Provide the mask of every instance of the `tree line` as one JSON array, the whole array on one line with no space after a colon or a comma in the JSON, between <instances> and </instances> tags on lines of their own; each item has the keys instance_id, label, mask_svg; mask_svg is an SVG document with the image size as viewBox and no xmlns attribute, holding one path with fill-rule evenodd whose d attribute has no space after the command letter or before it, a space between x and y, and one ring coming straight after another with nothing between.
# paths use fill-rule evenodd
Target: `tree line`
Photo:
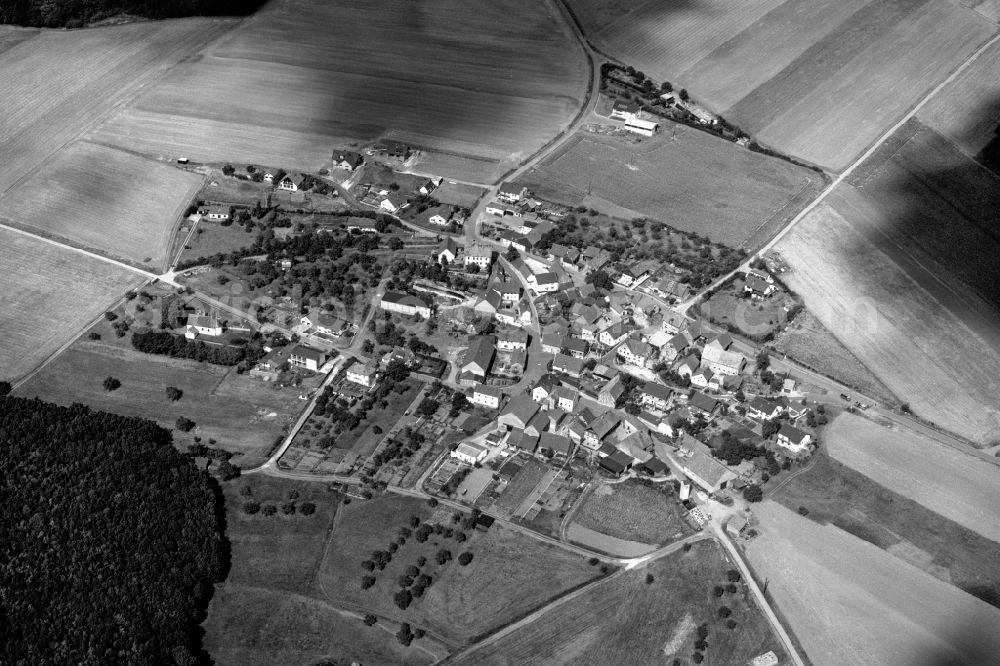
<instances>
[{"instance_id":1,"label":"tree line","mask_svg":"<svg viewBox=\"0 0 1000 666\"><path fill-rule=\"evenodd\" d=\"M224 579L229 564L221 497L217 483L172 446L171 433L150 420L99 412L79 404L64 408L38 400L0 396L0 555L0 601L4 638L0 643L0 664L174 664L186 666L212 662L201 646L201 627L214 584Z\"/></svg>"},{"instance_id":2,"label":"tree line","mask_svg":"<svg viewBox=\"0 0 1000 666\"><path fill-rule=\"evenodd\" d=\"M202 342L193 340L165 331L149 330L133 332L131 340L133 347L142 353L165 355L175 358L184 358L226 366L242 365L244 370L256 363L265 353L259 340L250 342L241 346L210 346Z\"/></svg>"},{"instance_id":3,"label":"tree line","mask_svg":"<svg viewBox=\"0 0 1000 666\"><path fill-rule=\"evenodd\" d=\"M56 2L49 0L14 0L10 2L0 3L0 22L39 27L62 27L75 28L121 14L127 14L156 19L204 15L250 15L264 4L264 0L60 0Z\"/></svg>"}]
</instances>

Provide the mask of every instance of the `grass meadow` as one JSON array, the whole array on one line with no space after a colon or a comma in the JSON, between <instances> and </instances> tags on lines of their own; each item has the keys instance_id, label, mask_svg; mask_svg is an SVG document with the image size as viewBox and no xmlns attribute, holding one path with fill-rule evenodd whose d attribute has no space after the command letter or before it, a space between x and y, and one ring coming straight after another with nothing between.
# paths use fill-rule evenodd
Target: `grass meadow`
<instances>
[{"instance_id":1,"label":"grass meadow","mask_svg":"<svg viewBox=\"0 0 1000 666\"><path fill-rule=\"evenodd\" d=\"M578 597L545 613L527 625L445 662L451 664L546 666L557 664L589 665L622 664L669 664L679 658L683 664L692 663L697 626L706 623L708 630L704 664L741 666L763 652L773 650L784 664L785 653L766 620L742 586L720 598L713 596L713 586L726 584L727 561L719 546L714 541L701 541L688 552L678 551L639 568L622 572L591 588ZM731 629L719 618L718 609L724 605L729 608L735 624Z\"/></svg>"},{"instance_id":2,"label":"grass meadow","mask_svg":"<svg viewBox=\"0 0 1000 666\"><path fill-rule=\"evenodd\" d=\"M254 467L264 461L277 440L294 421L305 404L298 396L305 388L276 388L270 384L237 373L234 368L134 351L126 338L116 339L110 325L104 319L90 330L99 333L101 340L81 338L18 389L17 394L27 397L37 396L59 404L84 403L94 408L127 415L150 418L171 429L180 416L196 421L197 427L189 433L175 432L175 443L183 444L199 435L205 443L214 438L220 447L239 453L232 461L243 468ZM105 391L101 385L108 375L119 379L122 387L112 392ZM175 402L168 400L165 390L169 385L183 390L182 398Z\"/></svg>"},{"instance_id":3,"label":"grass meadow","mask_svg":"<svg viewBox=\"0 0 1000 666\"><path fill-rule=\"evenodd\" d=\"M361 579L367 572L360 565L376 550L385 550L396 537L398 528L408 527L411 515L425 521L443 521L451 528L452 510L439 511L437 519L424 501L391 495L372 501L352 504L343 508L336 539L331 543L327 559L319 573L319 584L332 602L367 609L377 614L425 628L453 645L461 645L523 615L553 598L600 575L585 559L555 546L547 545L497 522L489 531L464 530L468 540L460 543L455 539L433 534L424 544L411 537L398 549L385 569L375 571L376 581L372 588L361 589ZM404 611L393 602L398 578L422 556L428 559L420 571L432 577L432 585ZM450 550L455 559L443 565L436 564L435 555L441 548ZM473 553L473 561L464 567L456 561L461 552Z\"/></svg>"},{"instance_id":4,"label":"grass meadow","mask_svg":"<svg viewBox=\"0 0 1000 666\"><path fill-rule=\"evenodd\" d=\"M519 179L540 197L573 206L584 205L602 209L593 199L600 199L620 208L611 214L632 217L649 216L684 231L693 232L733 247L760 247L817 193L823 182L817 173L754 152L700 131L672 123L653 138L635 142L583 133Z\"/></svg>"},{"instance_id":5,"label":"grass meadow","mask_svg":"<svg viewBox=\"0 0 1000 666\"><path fill-rule=\"evenodd\" d=\"M371 628L362 624L363 613L330 605L315 586L315 577L334 527L341 499L338 493L328 491L325 484L277 479L264 476L249 476L224 484L227 513L227 534L232 546L232 567L226 581L217 588L204 623L206 648L219 665L264 666L279 663L307 663L324 658L373 663L416 665L430 664L440 648L427 639L417 641L410 647L402 647L391 635L398 627L383 621ZM242 507L248 501L280 507L291 501L297 505L296 513L288 516L280 510L272 516L248 515ZM315 514L304 516L298 509L307 501L316 506Z\"/></svg>"},{"instance_id":6,"label":"grass meadow","mask_svg":"<svg viewBox=\"0 0 1000 666\"><path fill-rule=\"evenodd\" d=\"M588 528L620 539L651 544L661 544L686 536L691 531L684 521L673 494L667 494L658 487L651 487L634 482L599 486L585 498L574 514L574 521Z\"/></svg>"}]
</instances>

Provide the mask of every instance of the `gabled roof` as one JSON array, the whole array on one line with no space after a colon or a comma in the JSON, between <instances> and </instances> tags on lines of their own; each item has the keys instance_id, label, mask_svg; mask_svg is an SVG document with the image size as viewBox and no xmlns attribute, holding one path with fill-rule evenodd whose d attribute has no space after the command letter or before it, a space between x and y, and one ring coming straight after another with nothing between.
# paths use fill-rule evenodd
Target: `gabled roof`
<instances>
[{"instance_id":1,"label":"gabled roof","mask_svg":"<svg viewBox=\"0 0 1000 666\"><path fill-rule=\"evenodd\" d=\"M289 352L289 356L295 356L314 361L318 363L322 361L324 356L323 352L319 350L303 345L295 345Z\"/></svg>"},{"instance_id":2,"label":"gabled roof","mask_svg":"<svg viewBox=\"0 0 1000 666\"><path fill-rule=\"evenodd\" d=\"M752 292L762 294L767 292L767 290L773 288L773 285L769 283L758 275L753 273L749 273L745 281L745 287L751 290Z\"/></svg>"},{"instance_id":3,"label":"gabled roof","mask_svg":"<svg viewBox=\"0 0 1000 666\"><path fill-rule=\"evenodd\" d=\"M688 401L689 406L697 408L710 413L717 407L718 401L711 397L699 392L695 392Z\"/></svg>"},{"instance_id":4,"label":"gabled roof","mask_svg":"<svg viewBox=\"0 0 1000 666\"><path fill-rule=\"evenodd\" d=\"M670 398L672 391L671 389L663 385L653 382L648 382L642 386L641 393L655 399L666 401Z\"/></svg>"},{"instance_id":5,"label":"gabled roof","mask_svg":"<svg viewBox=\"0 0 1000 666\"><path fill-rule=\"evenodd\" d=\"M442 244L438 247L438 255L446 250L451 252L454 256L458 256L460 251L460 247L452 237L447 237Z\"/></svg>"},{"instance_id":6,"label":"gabled roof","mask_svg":"<svg viewBox=\"0 0 1000 666\"><path fill-rule=\"evenodd\" d=\"M474 393L492 397L498 399L503 398L503 390L499 387L482 384L478 384L473 389Z\"/></svg>"},{"instance_id":7,"label":"gabled roof","mask_svg":"<svg viewBox=\"0 0 1000 666\"><path fill-rule=\"evenodd\" d=\"M469 347L466 351L462 365L463 371L472 365L476 365L485 372L494 356L495 339L493 336L485 335L472 340Z\"/></svg>"},{"instance_id":8,"label":"gabled roof","mask_svg":"<svg viewBox=\"0 0 1000 666\"><path fill-rule=\"evenodd\" d=\"M552 391L550 395L557 400L562 399L569 400L576 402L579 398L577 390L564 386L559 386Z\"/></svg>"},{"instance_id":9,"label":"gabled roof","mask_svg":"<svg viewBox=\"0 0 1000 666\"><path fill-rule=\"evenodd\" d=\"M558 284L558 277L555 273L551 272L545 272L534 275L536 284L541 285L554 284Z\"/></svg>"},{"instance_id":10,"label":"gabled roof","mask_svg":"<svg viewBox=\"0 0 1000 666\"><path fill-rule=\"evenodd\" d=\"M529 335L525 330L518 328L514 329L508 329L496 331L497 341L513 342L527 344Z\"/></svg>"},{"instance_id":11,"label":"gabled roof","mask_svg":"<svg viewBox=\"0 0 1000 666\"><path fill-rule=\"evenodd\" d=\"M649 344L640 340L634 338L630 338L625 341L625 345L629 352L636 356L645 358L651 354L651 349Z\"/></svg>"},{"instance_id":12,"label":"gabled roof","mask_svg":"<svg viewBox=\"0 0 1000 666\"><path fill-rule=\"evenodd\" d=\"M783 423L780 427L778 431L779 436L789 440L794 445L800 445L806 437L809 437L809 434L797 428L786 423Z\"/></svg>"},{"instance_id":13,"label":"gabled roof","mask_svg":"<svg viewBox=\"0 0 1000 666\"><path fill-rule=\"evenodd\" d=\"M519 196L523 192L524 187L511 182L503 182L498 189L498 193L504 194L515 195Z\"/></svg>"},{"instance_id":14,"label":"gabled roof","mask_svg":"<svg viewBox=\"0 0 1000 666\"><path fill-rule=\"evenodd\" d=\"M533 401L528 393L522 393L512 398L501 413L501 417L511 415L526 426L530 422L532 418L539 410L538 404Z\"/></svg>"},{"instance_id":15,"label":"gabled roof","mask_svg":"<svg viewBox=\"0 0 1000 666\"><path fill-rule=\"evenodd\" d=\"M612 411L608 411L600 416L589 425L588 429L600 438L604 437L618 426L620 422L620 418Z\"/></svg>"},{"instance_id":16,"label":"gabled roof","mask_svg":"<svg viewBox=\"0 0 1000 666\"><path fill-rule=\"evenodd\" d=\"M363 162L363 157L360 153L352 151L342 150L342 151L333 151L333 162L338 164L344 162L348 163L354 168Z\"/></svg>"},{"instance_id":17,"label":"gabled roof","mask_svg":"<svg viewBox=\"0 0 1000 666\"><path fill-rule=\"evenodd\" d=\"M620 375L616 375L601 389L600 394L608 394L613 400L617 400L624 392L625 388Z\"/></svg>"},{"instance_id":18,"label":"gabled roof","mask_svg":"<svg viewBox=\"0 0 1000 666\"><path fill-rule=\"evenodd\" d=\"M571 374L578 374L583 372L585 361L581 359L559 353L555 355L552 366L554 370L558 369L562 369Z\"/></svg>"},{"instance_id":19,"label":"gabled roof","mask_svg":"<svg viewBox=\"0 0 1000 666\"><path fill-rule=\"evenodd\" d=\"M382 298L382 302L386 302L415 307L422 307L429 308L430 306L423 298L410 294L392 291L386 291Z\"/></svg>"},{"instance_id":20,"label":"gabled roof","mask_svg":"<svg viewBox=\"0 0 1000 666\"><path fill-rule=\"evenodd\" d=\"M586 353L588 346L588 342L579 338L568 337L563 340L563 346L567 349L581 353Z\"/></svg>"},{"instance_id":21,"label":"gabled roof","mask_svg":"<svg viewBox=\"0 0 1000 666\"><path fill-rule=\"evenodd\" d=\"M562 348L564 340L563 336L558 334L543 334L541 337L542 346L553 347L560 349Z\"/></svg>"},{"instance_id":22,"label":"gabled roof","mask_svg":"<svg viewBox=\"0 0 1000 666\"><path fill-rule=\"evenodd\" d=\"M539 443L539 447L551 450L555 453L564 455L568 455L573 442L566 436L548 432L544 432L540 434Z\"/></svg>"},{"instance_id":23,"label":"gabled roof","mask_svg":"<svg viewBox=\"0 0 1000 666\"><path fill-rule=\"evenodd\" d=\"M608 333L613 339L617 339L624 335L628 332L628 325L623 321L618 321L605 328L601 333Z\"/></svg>"}]
</instances>

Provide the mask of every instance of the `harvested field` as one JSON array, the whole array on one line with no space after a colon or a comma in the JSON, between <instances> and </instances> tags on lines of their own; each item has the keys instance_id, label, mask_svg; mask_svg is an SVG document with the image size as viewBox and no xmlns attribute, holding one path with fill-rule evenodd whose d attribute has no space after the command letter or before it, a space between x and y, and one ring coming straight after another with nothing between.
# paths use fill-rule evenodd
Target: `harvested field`
<instances>
[{"instance_id":1,"label":"harvested field","mask_svg":"<svg viewBox=\"0 0 1000 666\"><path fill-rule=\"evenodd\" d=\"M589 550L617 557L637 557L651 552L656 549L656 545L622 539L585 527L576 522L571 522L567 527L565 535L567 540L574 544L583 546Z\"/></svg>"},{"instance_id":2,"label":"harvested field","mask_svg":"<svg viewBox=\"0 0 1000 666\"><path fill-rule=\"evenodd\" d=\"M499 639L446 662L450 664L486 664L532 666L559 664L589 665L624 664L670 664L676 657L688 664L697 639L692 625L708 624L706 663L721 665L742 666L761 653L772 649L785 664L785 653L766 620L742 586L720 599L713 596L712 587L724 582L729 564L715 541L698 542L688 553L677 552L654 561L645 566L617 574ZM737 625L729 630L716 612L722 605L728 606ZM646 583L646 574L653 574L653 583Z\"/></svg>"},{"instance_id":3,"label":"harvested field","mask_svg":"<svg viewBox=\"0 0 1000 666\"><path fill-rule=\"evenodd\" d=\"M11 381L19 379L78 334L80 330L142 280L136 273L11 230L0 228L0 264L3 268L0 286L0 380Z\"/></svg>"},{"instance_id":4,"label":"harvested field","mask_svg":"<svg viewBox=\"0 0 1000 666\"><path fill-rule=\"evenodd\" d=\"M0 25L0 53L8 50L19 44L36 36L40 32L37 30L24 28L8 25Z\"/></svg>"},{"instance_id":5,"label":"harvested field","mask_svg":"<svg viewBox=\"0 0 1000 666\"><path fill-rule=\"evenodd\" d=\"M593 43L603 50L659 80L670 80L677 88L686 87L694 98L738 125L770 147L833 170L842 169L939 82L944 79L997 30L988 2L979 12L942 0L855 0L815 2L808 0L770 0L754 3L719 0L690 3L598 3L591 0L572 1Z\"/></svg>"},{"instance_id":6,"label":"harvested field","mask_svg":"<svg viewBox=\"0 0 1000 666\"><path fill-rule=\"evenodd\" d=\"M745 550L759 580L768 579L768 592L816 666L872 665L901 666L950 663L989 664L1000 651L996 636L1000 630L1000 611L871 545L833 526L821 526L770 500L755 507L761 536L748 542Z\"/></svg>"},{"instance_id":7,"label":"harvested field","mask_svg":"<svg viewBox=\"0 0 1000 666\"><path fill-rule=\"evenodd\" d=\"M458 1L413 3L402 0L323 2L316 0L287 0L271 3L202 55L176 69L97 133L104 141L132 145L136 135L142 150L162 155L181 150L191 159L255 161L313 171L329 160L330 147L387 135L431 151L495 160L489 176L494 179L508 167L538 149L567 125L581 104L587 83L586 60L560 15L551 3L471 3ZM358 35L364 35L365 49L358 49Z\"/></svg>"},{"instance_id":8,"label":"harvested field","mask_svg":"<svg viewBox=\"0 0 1000 666\"><path fill-rule=\"evenodd\" d=\"M0 112L5 120L0 130L0 152L4 157L4 171L0 178L0 193L5 191L70 141L85 132L172 67L236 24L233 20L198 18L149 22L84 30L39 32L36 36L6 50L0 45ZM109 187L120 187L123 183L111 181ZM176 156L176 150L167 150L166 154Z\"/></svg>"},{"instance_id":9,"label":"harvested field","mask_svg":"<svg viewBox=\"0 0 1000 666\"><path fill-rule=\"evenodd\" d=\"M652 487L636 482L627 482L599 486L585 498L583 504L578 507L573 517L574 521L590 529L621 539L652 544L663 544L685 536L691 532L684 521L673 493L664 493L662 486Z\"/></svg>"},{"instance_id":10,"label":"harvested field","mask_svg":"<svg viewBox=\"0 0 1000 666\"><path fill-rule=\"evenodd\" d=\"M822 181L817 173L774 158L767 157L692 128L672 124L655 137L636 143L605 136L582 134L519 179L540 197L573 206L581 205L588 197L598 197L632 211L632 216L645 216L662 221L680 230L697 233L730 246L760 247L821 189Z\"/></svg>"},{"instance_id":11,"label":"harvested field","mask_svg":"<svg viewBox=\"0 0 1000 666\"><path fill-rule=\"evenodd\" d=\"M361 614L340 609L324 601L314 579L333 527L341 496L328 491L323 484L255 476L224 484L227 515L227 535L232 545L233 566L225 582L215 590L205 623L205 646L218 664L276 664L309 663L324 656L370 663L427 664L432 659L421 649L429 640L416 641L410 648L404 648L385 633L386 626L365 627ZM294 492L297 508L310 501L317 509L308 517L297 510L294 514L248 515L242 508L247 501L282 506Z\"/></svg>"},{"instance_id":12,"label":"harvested field","mask_svg":"<svg viewBox=\"0 0 1000 666\"><path fill-rule=\"evenodd\" d=\"M973 12L939 0L919 2L872 1L779 73L724 112L726 116L752 133L763 143L834 170L843 168L928 91L941 81L997 29Z\"/></svg>"},{"instance_id":13,"label":"harvested field","mask_svg":"<svg viewBox=\"0 0 1000 666\"><path fill-rule=\"evenodd\" d=\"M890 404L899 403L891 391L808 310L803 310L789 326L787 332L780 333L773 343L776 351L787 355L794 360L870 396Z\"/></svg>"},{"instance_id":14,"label":"harvested field","mask_svg":"<svg viewBox=\"0 0 1000 666\"><path fill-rule=\"evenodd\" d=\"M294 420L304 403L296 398L306 387L277 389L268 384L237 373L234 368L138 352L132 349L127 337L117 341L109 323L103 320L90 330L101 333L102 340L80 339L16 391L19 396L38 397L60 404L84 403L95 409L152 419L171 429L179 416L195 420L196 429L186 434L175 430L175 443L181 444L197 434L204 440L215 439L220 447L240 454L233 458L233 463L245 468L261 464L278 438ZM119 379L122 387L112 392L103 391L102 382L108 375ZM179 401L170 402L164 393L167 386L180 388L184 395Z\"/></svg>"},{"instance_id":15,"label":"harvested field","mask_svg":"<svg viewBox=\"0 0 1000 666\"><path fill-rule=\"evenodd\" d=\"M1000 122L1000 42L989 47L982 55L936 95L918 114L920 120L942 134L971 156L975 156L992 140L997 136L995 131Z\"/></svg>"},{"instance_id":16,"label":"harvested field","mask_svg":"<svg viewBox=\"0 0 1000 666\"><path fill-rule=\"evenodd\" d=\"M589 566L584 558L520 533L497 523L486 533L474 529L465 532L467 541L460 543L453 538L433 534L423 544L411 536L394 554L384 570L375 570L376 584L368 589L361 589L361 578L368 573L360 565L373 551L386 548L397 536L399 528L408 527L410 515L415 515L426 521L432 518L432 511L426 503L409 497L387 496L376 500L352 504L342 509L342 519L319 574L319 584L333 603L349 605L427 629L454 644L461 644L510 621L570 589L599 576L597 568ZM430 587L404 611L392 601L398 588L397 579L422 556L428 558L421 571L434 579ZM466 567L453 560L443 565L436 564L435 555L440 549L449 549L456 559L461 552L473 553L473 561ZM450 523L452 509L442 512L449 526L462 527Z\"/></svg>"},{"instance_id":17,"label":"harvested field","mask_svg":"<svg viewBox=\"0 0 1000 666\"><path fill-rule=\"evenodd\" d=\"M1000 607L1000 571L994 564L1000 557L1000 544L936 512L940 505L929 508L878 483L864 474L821 452L817 454L808 471L793 477L775 492L774 499L792 510L806 509L810 519L822 525L830 524L879 547L902 560L991 604ZM907 465L902 457L900 465Z\"/></svg>"},{"instance_id":18,"label":"harvested field","mask_svg":"<svg viewBox=\"0 0 1000 666\"><path fill-rule=\"evenodd\" d=\"M995 402L1000 383L1000 315L975 292L995 298L1000 292L1000 269L995 260L1000 244L991 225L998 198L992 175L957 152L931 131L911 122L853 175L850 184L842 184L776 246L793 270L784 277L820 321L901 400L909 403L916 414L981 444L1000 437L1000 410Z\"/></svg>"},{"instance_id":19,"label":"harvested field","mask_svg":"<svg viewBox=\"0 0 1000 666\"><path fill-rule=\"evenodd\" d=\"M858 416L842 413L826 429L824 440L832 456L888 488L925 506L966 527L1000 543L1000 495L996 492L1000 484L1000 467L959 451L939 445L913 433L885 428Z\"/></svg>"},{"instance_id":20,"label":"harvested field","mask_svg":"<svg viewBox=\"0 0 1000 666\"><path fill-rule=\"evenodd\" d=\"M154 272L164 269L174 229L202 183L202 176L161 164L124 152L85 142L78 142L68 147L0 198L0 220L48 236L64 238L76 245L142 266Z\"/></svg>"}]
</instances>

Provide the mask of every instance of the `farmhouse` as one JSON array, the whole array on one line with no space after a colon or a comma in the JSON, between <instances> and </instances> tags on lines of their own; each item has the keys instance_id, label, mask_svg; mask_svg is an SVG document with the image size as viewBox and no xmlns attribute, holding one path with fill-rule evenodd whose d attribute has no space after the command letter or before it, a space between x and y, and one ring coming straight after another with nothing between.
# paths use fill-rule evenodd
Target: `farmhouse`
<instances>
[{"instance_id":1,"label":"farmhouse","mask_svg":"<svg viewBox=\"0 0 1000 666\"><path fill-rule=\"evenodd\" d=\"M347 171L353 171L363 164L364 160L363 156L359 153L351 151L334 151L332 158L333 167Z\"/></svg>"},{"instance_id":2,"label":"farmhouse","mask_svg":"<svg viewBox=\"0 0 1000 666\"><path fill-rule=\"evenodd\" d=\"M689 377L700 367L700 361L698 357L694 355L689 355L682 360L678 365L676 369L677 374L681 377Z\"/></svg>"},{"instance_id":3,"label":"farmhouse","mask_svg":"<svg viewBox=\"0 0 1000 666\"><path fill-rule=\"evenodd\" d=\"M485 208L485 212L492 215L499 216L503 216L508 208L505 205L498 201L494 200L487 204Z\"/></svg>"},{"instance_id":4,"label":"farmhouse","mask_svg":"<svg viewBox=\"0 0 1000 666\"><path fill-rule=\"evenodd\" d=\"M568 457L572 449L572 441L568 436L549 432L541 432L539 439L539 449L544 453L555 457L564 458Z\"/></svg>"},{"instance_id":5,"label":"farmhouse","mask_svg":"<svg viewBox=\"0 0 1000 666\"><path fill-rule=\"evenodd\" d=\"M474 243L467 247L464 260L465 265L475 264L483 268L488 268L492 261L492 249L486 245L478 243Z\"/></svg>"},{"instance_id":6,"label":"farmhouse","mask_svg":"<svg viewBox=\"0 0 1000 666\"><path fill-rule=\"evenodd\" d=\"M303 345L297 345L289 351L288 361L291 365L307 369L313 371L319 371L325 361L325 355L322 351Z\"/></svg>"},{"instance_id":7,"label":"farmhouse","mask_svg":"<svg viewBox=\"0 0 1000 666\"><path fill-rule=\"evenodd\" d=\"M776 440L779 445L794 453L800 453L806 450L812 440L811 435L797 428L784 422L779 429L777 435Z\"/></svg>"},{"instance_id":8,"label":"farmhouse","mask_svg":"<svg viewBox=\"0 0 1000 666\"><path fill-rule=\"evenodd\" d=\"M489 448L475 443L467 442L461 442L455 450L450 453L450 456L470 465L474 465L485 459L488 454Z\"/></svg>"},{"instance_id":9,"label":"farmhouse","mask_svg":"<svg viewBox=\"0 0 1000 666\"><path fill-rule=\"evenodd\" d=\"M624 126L626 130L643 136L652 137L660 126L657 123L636 118L631 118L626 120Z\"/></svg>"},{"instance_id":10,"label":"farmhouse","mask_svg":"<svg viewBox=\"0 0 1000 666\"><path fill-rule=\"evenodd\" d=\"M347 369L346 375L346 379L353 383L370 388L375 384L377 373L377 366L373 363L369 361L364 363L356 362Z\"/></svg>"},{"instance_id":11,"label":"farmhouse","mask_svg":"<svg viewBox=\"0 0 1000 666\"><path fill-rule=\"evenodd\" d=\"M433 225L440 226L445 226L449 223L449 219L439 213L435 213L427 218L428 223Z\"/></svg>"},{"instance_id":12,"label":"farmhouse","mask_svg":"<svg viewBox=\"0 0 1000 666\"><path fill-rule=\"evenodd\" d=\"M566 412L572 412L579 400L579 393L575 390L568 387L560 386L554 389L550 396L550 402L553 408L564 410Z\"/></svg>"},{"instance_id":13,"label":"farmhouse","mask_svg":"<svg viewBox=\"0 0 1000 666\"><path fill-rule=\"evenodd\" d=\"M736 479L737 475L722 464L701 450L696 450L690 458L683 461L682 468L683 473L695 484L709 494L713 494L726 487L729 482Z\"/></svg>"},{"instance_id":14,"label":"farmhouse","mask_svg":"<svg viewBox=\"0 0 1000 666\"><path fill-rule=\"evenodd\" d=\"M212 317L196 315L188 316L185 336L192 339L199 335L216 336L222 335L223 331L221 323L218 319Z\"/></svg>"},{"instance_id":15,"label":"farmhouse","mask_svg":"<svg viewBox=\"0 0 1000 666\"><path fill-rule=\"evenodd\" d=\"M667 409L672 391L667 386L652 382L648 382L642 386L640 393L640 398L643 406L651 406L662 411Z\"/></svg>"},{"instance_id":16,"label":"farmhouse","mask_svg":"<svg viewBox=\"0 0 1000 666\"><path fill-rule=\"evenodd\" d=\"M715 376L715 375L710 368L701 368L690 375L691 384L700 388L707 388L712 382Z\"/></svg>"},{"instance_id":17,"label":"farmhouse","mask_svg":"<svg viewBox=\"0 0 1000 666\"><path fill-rule=\"evenodd\" d=\"M745 357L741 353L727 351L714 340L705 346L702 356L702 364L705 365L715 373L723 375L736 375L741 373L746 363Z\"/></svg>"},{"instance_id":18,"label":"farmhouse","mask_svg":"<svg viewBox=\"0 0 1000 666\"><path fill-rule=\"evenodd\" d=\"M579 338L565 338L563 341L563 348L572 356L576 358L583 359L586 355L589 346L587 341Z\"/></svg>"},{"instance_id":19,"label":"farmhouse","mask_svg":"<svg viewBox=\"0 0 1000 666\"><path fill-rule=\"evenodd\" d=\"M431 308L424 300L419 297L413 295L391 291L386 291L380 302L380 307L384 310L410 316L414 316L419 315L425 318L429 318L431 314Z\"/></svg>"},{"instance_id":20,"label":"farmhouse","mask_svg":"<svg viewBox=\"0 0 1000 666\"><path fill-rule=\"evenodd\" d=\"M693 411L702 413L709 417L713 415L718 408L720 403L715 399L696 391L689 399L688 404L689 408Z\"/></svg>"},{"instance_id":21,"label":"farmhouse","mask_svg":"<svg viewBox=\"0 0 1000 666\"><path fill-rule=\"evenodd\" d=\"M203 206L198 209L198 213L208 220L226 220L230 218L230 209L228 206L216 205L210 205L208 206Z\"/></svg>"},{"instance_id":22,"label":"farmhouse","mask_svg":"<svg viewBox=\"0 0 1000 666\"><path fill-rule=\"evenodd\" d=\"M560 353L563 347L563 343L564 339L562 335L551 333L541 335L541 344L543 353L556 354Z\"/></svg>"},{"instance_id":23,"label":"farmhouse","mask_svg":"<svg viewBox=\"0 0 1000 666\"><path fill-rule=\"evenodd\" d=\"M474 386L471 403L495 409L499 407L503 394L500 388L481 384Z\"/></svg>"},{"instance_id":24,"label":"farmhouse","mask_svg":"<svg viewBox=\"0 0 1000 666\"><path fill-rule=\"evenodd\" d=\"M516 184L508 182L503 182L498 189L497 196L500 200L510 203L517 203L526 195L526 188Z\"/></svg>"},{"instance_id":25,"label":"farmhouse","mask_svg":"<svg viewBox=\"0 0 1000 666\"><path fill-rule=\"evenodd\" d=\"M560 354L556 354L552 362L552 371L559 372L578 378L580 377L584 369L584 361L568 355Z\"/></svg>"},{"instance_id":26,"label":"farmhouse","mask_svg":"<svg viewBox=\"0 0 1000 666\"><path fill-rule=\"evenodd\" d=\"M639 104L632 102L628 102L620 100L614 102L610 116L612 118L626 121L635 119L639 115L641 108Z\"/></svg>"},{"instance_id":27,"label":"farmhouse","mask_svg":"<svg viewBox=\"0 0 1000 666\"><path fill-rule=\"evenodd\" d=\"M634 459L628 454L622 451L615 451L611 455L601 458L598 465L616 477L618 477L627 470L634 464Z\"/></svg>"},{"instance_id":28,"label":"farmhouse","mask_svg":"<svg viewBox=\"0 0 1000 666\"><path fill-rule=\"evenodd\" d=\"M633 338L628 338L622 346L618 350L619 357L628 365L640 367L645 367L649 358L651 357L652 350L649 344L640 340Z\"/></svg>"},{"instance_id":29,"label":"farmhouse","mask_svg":"<svg viewBox=\"0 0 1000 666\"><path fill-rule=\"evenodd\" d=\"M278 189L293 192L297 192L303 185L306 177L302 174L296 172L292 172L285 175L279 182Z\"/></svg>"},{"instance_id":30,"label":"farmhouse","mask_svg":"<svg viewBox=\"0 0 1000 666\"><path fill-rule=\"evenodd\" d=\"M443 179L439 177L435 179L432 178L422 183L417 190L421 194L426 195L430 194L439 187L443 180Z\"/></svg>"},{"instance_id":31,"label":"farmhouse","mask_svg":"<svg viewBox=\"0 0 1000 666\"><path fill-rule=\"evenodd\" d=\"M619 321L609 326L600 332L598 336L598 341L602 344L610 348L616 346L627 338L629 332L628 325L624 321Z\"/></svg>"},{"instance_id":32,"label":"farmhouse","mask_svg":"<svg viewBox=\"0 0 1000 666\"><path fill-rule=\"evenodd\" d=\"M596 419L589 425L584 433L583 444L593 450L598 449L605 438L618 428L621 422L618 416L612 411L608 411Z\"/></svg>"},{"instance_id":33,"label":"farmhouse","mask_svg":"<svg viewBox=\"0 0 1000 666\"><path fill-rule=\"evenodd\" d=\"M460 384L468 386L484 382L488 374L495 355L495 337L487 335L479 337L472 341L465 353L459 378Z\"/></svg>"},{"instance_id":34,"label":"farmhouse","mask_svg":"<svg viewBox=\"0 0 1000 666\"><path fill-rule=\"evenodd\" d=\"M497 349L501 351L522 350L526 349L529 337L527 332L522 329L514 329L510 330L497 331Z\"/></svg>"},{"instance_id":35,"label":"farmhouse","mask_svg":"<svg viewBox=\"0 0 1000 666\"><path fill-rule=\"evenodd\" d=\"M539 405L533 401L529 395L522 393L512 399L498 417L498 430L524 430L539 411Z\"/></svg>"},{"instance_id":36,"label":"farmhouse","mask_svg":"<svg viewBox=\"0 0 1000 666\"><path fill-rule=\"evenodd\" d=\"M598 402L603 405L609 407L615 407L618 398L626 391L620 375L616 375L601 389L598 395Z\"/></svg>"}]
</instances>

